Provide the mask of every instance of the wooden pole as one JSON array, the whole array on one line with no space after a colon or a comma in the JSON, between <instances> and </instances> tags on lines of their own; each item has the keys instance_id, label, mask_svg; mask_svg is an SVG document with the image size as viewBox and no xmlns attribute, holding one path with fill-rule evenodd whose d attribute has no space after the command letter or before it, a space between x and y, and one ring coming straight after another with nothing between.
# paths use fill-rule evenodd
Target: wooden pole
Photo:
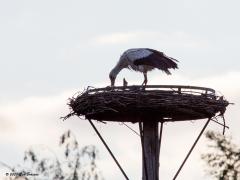
<instances>
[{"instance_id":1,"label":"wooden pole","mask_svg":"<svg viewBox=\"0 0 240 180\"><path fill-rule=\"evenodd\" d=\"M159 135L158 126L158 122L156 121L143 121L143 146L144 150L143 153L144 153L143 157L145 157L146 167L147 168L143 168L143 180L159 180L158 176L159 172L159 142L158 133ZM147 173L145 172L146 170L147 172Z\"/></svg>"}]
</instances>

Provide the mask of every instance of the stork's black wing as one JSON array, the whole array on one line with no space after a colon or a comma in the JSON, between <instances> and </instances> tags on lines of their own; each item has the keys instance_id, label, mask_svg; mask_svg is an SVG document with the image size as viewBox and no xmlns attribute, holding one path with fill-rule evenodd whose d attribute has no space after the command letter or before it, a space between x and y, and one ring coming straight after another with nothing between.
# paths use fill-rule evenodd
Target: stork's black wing
<instances>
[{"instance_id":1,"label":"stork's black wing","mask_svg":"<svg viewBox=\"0 0 240 180\"><path fill-rule=\"evenodd\" d=\"M137 59L134 62L135 65L146 65L154 67L159 69L163 71L168 74L171 74L169 70L167 69L177 69L178 67L177 63L175 62L179 62L176 59L169 57L165 55L164 54L164 53L151 49L147 49L153 53L143 58Z\"/></svg>"}]
</instances>

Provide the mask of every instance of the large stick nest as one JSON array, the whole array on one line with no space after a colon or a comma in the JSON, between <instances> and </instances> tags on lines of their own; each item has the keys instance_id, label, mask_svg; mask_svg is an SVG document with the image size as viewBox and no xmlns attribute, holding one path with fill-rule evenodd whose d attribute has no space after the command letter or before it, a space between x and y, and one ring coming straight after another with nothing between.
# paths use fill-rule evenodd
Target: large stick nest
<instances>
[{"instance_id":1,"label":"large stick nest","mask_svg":"<svg viewBox=\"0 0 240 180\"><path fill-rule=\"evenodd\" d=\"M140 86L116 87L112 88L88 89L74 97L70 98L69 105L72 112L65 117L66 119L73 115L83 116L87 119L93 119L101 121L110 121L135 122L148 120L161 121L171 121L192 120L210 118L218 114L223 115L229 103L221 96L216 96L214 89L200 87L167 85L155 85L151 86L147 86L143 88Z\"/></svg>"}]
</instances>

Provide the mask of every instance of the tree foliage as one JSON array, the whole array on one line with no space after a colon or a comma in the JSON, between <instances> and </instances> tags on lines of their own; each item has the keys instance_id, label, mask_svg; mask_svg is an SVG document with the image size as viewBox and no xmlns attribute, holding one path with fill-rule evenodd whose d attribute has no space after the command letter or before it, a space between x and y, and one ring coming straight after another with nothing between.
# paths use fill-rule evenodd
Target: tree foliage
<instances>
[{"instance_id":1,"label":"tree foliage","mask_svg":"<svg viewBox=\"0 0 240 180\"><path fill-rule=\"evenodd\" d=\"M14 176L8 178L11 180L16 180L20 178L27 180L33 179L34 180L46 179L59 180L103 180L102 175L96 164L96 160L98 156L98 151L94 145L86 146L82 147L84 148L79 148L78 142L72 132L69 130L60 137L59 150L62 155L61 157L57 157L55 153L48 148L44 146L36 146L32 147L25 151L24 158L24 163L15 167L11 167L4 163L0 164L4 165L13 173L19 174L19 176ZM32 175L25 176L23 175L28 173Z\"/></svg>"},{"instance_id":2,"label":"tree foliage","mask_svg":"<svg viewBox=\"0 0 240 180\"><path fill-rule=\"evenodd\" d=\"M216 133L212 131L208 131L206 134L207 139L210 141L209 148L210 152L203 154L202 153L202 158L207 164L209 168L208 170L207 170L209 174L220 180L236 180L240 179L240 150L238 146L233 143L231 137L227 137L219 133Z\"/></svg>"}]
</instances>

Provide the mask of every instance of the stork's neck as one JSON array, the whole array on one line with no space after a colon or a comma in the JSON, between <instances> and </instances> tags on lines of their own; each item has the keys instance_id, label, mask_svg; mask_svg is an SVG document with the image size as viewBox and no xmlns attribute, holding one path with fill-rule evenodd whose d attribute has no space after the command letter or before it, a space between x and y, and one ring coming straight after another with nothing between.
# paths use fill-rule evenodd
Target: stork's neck
<instances>
[{"instance_id":1,"label":"stork's neck","mask_svg":"<svg viewBox=\"0 0 240 180\"><path fill-rule=\"evenodd\" d=\"M120 67L118 63L112 70L111 73L115 78L118 74L123 68L121 66Z\"/></svg>"}]
</instances>

